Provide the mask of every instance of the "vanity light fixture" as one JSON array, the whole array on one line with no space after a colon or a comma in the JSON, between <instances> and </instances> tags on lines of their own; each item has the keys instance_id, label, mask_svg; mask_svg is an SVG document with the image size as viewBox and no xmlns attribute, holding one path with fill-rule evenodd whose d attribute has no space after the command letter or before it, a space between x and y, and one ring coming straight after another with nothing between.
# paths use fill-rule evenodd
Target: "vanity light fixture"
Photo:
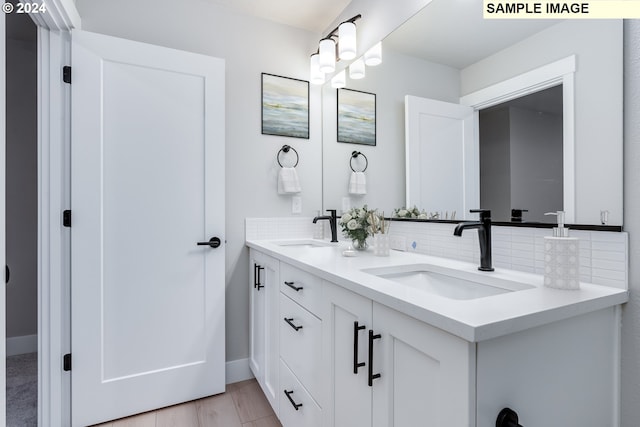
<instances>
[{"instance_id":1,"label":"vanity light fixture","mask_svg":"<svg viewBox=\"0 0 640 427\"><path fill-rule=\"evenodd\" d=\"M337 60L350 60L356 57L357 53L356 48L356 27L355 22L362 17L359 14L343 22L326 36L320 40L317 52L311 57L310 64L310 79L312 84L324 84L324 74L331 73L335 71ZM322 79L320 79L319 73L323 74ZM314 56L317 56L317 65Z\"/></svg>"},{"instance_id":2,"label":"vanity light fixture","mask_svg":"<svg viewBox=\"0 0 640 427\"><path fill-rule=\"evenodd\" d=\"M338 54L339 58L343 60L351 60L355 58L357 54L356 29L356 24L352 21L347 21L340 24L338 28L339 39Z\"/></svg>"},{"instance_id":3,"label":"vanity light fixture","mask_svg":"<svg viewBox=\"0 0 640 427\"><path fill-rule=\"evenodd\" d=\"M349 77L352 79L361 79L365 77L365 64L363 59L361 58L360 58L355 61L349 66Z\"/></svg>"},{"instance_id":4,"label":"vanity light fixture","mask_svg":"<svg viewBox=\"0 0 640 427\"><path fill-rule=\"evenodd\" d=\"M325 73L333 73L335 70L336 55L335 57L336 45L335 40L329 37L326 38L319 41L319 67L321 72Z\"/></svg>"},{"instance_id":5,"label":"vanity light fixture","mask_svg":"<svg viewBox=\"0 0 640 427\"><path fill-rule=\"evenodd\" d=\"M374 66L378 65L382 63L382 51L381 42L379 42L365 52L364 57L365 64L368 66Z\"/></svg>"},{"instance_id":6,"label":"vanity light fixture","mask_svg":"<svg viewBox=\"0 0 640 427\"><path fill-rule=\"evenodd\" d=\"M346 71L342 70L334 76L331 80L331 87L335 89L342 88L346 87Z\"/></svg>"},{"instance_id":7,"label":"vanity light fixture","mask_svg":"<svg viewBox=\"0 0 640 427\"><path fill-rule=\"evenodd\" d=\"M313 53L310 58L310 82L316 85L320 85L325 83L325 77L324 73L320 71L319 60L319 53Z\"/></svg>"}]
</instances>

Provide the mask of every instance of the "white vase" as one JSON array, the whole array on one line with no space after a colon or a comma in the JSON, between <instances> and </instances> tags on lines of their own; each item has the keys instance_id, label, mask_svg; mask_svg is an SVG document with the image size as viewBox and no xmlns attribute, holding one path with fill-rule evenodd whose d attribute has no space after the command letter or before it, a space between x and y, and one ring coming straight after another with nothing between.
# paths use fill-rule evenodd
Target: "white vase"
<instances>
[{"instance_id":1,"label":"white vase","mask_svg":"<svg viewBox=\"0 0 640 427\"><path fill-rule=\"evenodd\" d=\"M374 234L374 254L377 256L389 256L390 249L389 242L389 235L387 234L377 233L379 234Z\"/></svg>"}]
</instances>

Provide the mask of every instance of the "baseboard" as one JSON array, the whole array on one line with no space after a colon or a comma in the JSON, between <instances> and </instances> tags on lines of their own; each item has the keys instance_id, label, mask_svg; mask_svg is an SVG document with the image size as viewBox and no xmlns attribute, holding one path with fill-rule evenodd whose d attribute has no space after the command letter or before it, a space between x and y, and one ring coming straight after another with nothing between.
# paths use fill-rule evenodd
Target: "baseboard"
<instances>
[{"instance_id":1,"label":"baseboard","mask_svg":"<svg viewBox=\"0 0 640 427\"><path fill-rule=\"evenodd\" d=\"M14 337L6 338L6 357L11 356L30 353L37 352L38 348L38 338L37 334L35 335L31 335Z\"/></svg>"},{"instance_id":2,"label":"baseboard","mask_svg":"<svg viewBox=\"0 0 640 427\"><path fill-rule=\"evenodd\" d=\"M226 362L226 383L229 384L249 379L254 378L254 376L251 371L249 367L249 359L245 358Z\"/></svg>"}]
</instances>

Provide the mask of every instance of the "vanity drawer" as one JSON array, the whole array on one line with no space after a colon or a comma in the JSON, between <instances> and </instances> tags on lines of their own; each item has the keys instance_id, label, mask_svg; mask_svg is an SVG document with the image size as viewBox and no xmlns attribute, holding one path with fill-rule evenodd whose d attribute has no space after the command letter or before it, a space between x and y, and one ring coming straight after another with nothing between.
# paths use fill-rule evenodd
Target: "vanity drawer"
<instances>
[{"instance_id":1,"label":"vanity drawer","mask_svg":"<svg viewBox=\"0 0 640 427\"><path fill-rule=\"evenodd\" d=\"M282 293L280 293L280 356L310 393L317 399L320 395L322 383L321 366L321 357L322 325L319 319Z\"/></svg>"},{"instance_id":2,"label":"vanity drawer","mask_svg":"<svg viewBox=\"0 0 640 427\"><path fill-rule=\"evenodd\" d=\"M282 292L314 314L319 317L322 289L322 283L320 278L284 263L281 263L280 278L280 288Z\"/></svg>"},{"instance_id":3,"label":"vanity drawer","mask_svg":"<svg viewBox=\"0 0 640 427\"><path fill-rule=\"evenodd\" d=\"M279 403L280 407L279 419L284 427L320 427L322 416L321 409L287 366L282 360L280 363L280 382L281 386Z\"/></svg>"}]
</instances>

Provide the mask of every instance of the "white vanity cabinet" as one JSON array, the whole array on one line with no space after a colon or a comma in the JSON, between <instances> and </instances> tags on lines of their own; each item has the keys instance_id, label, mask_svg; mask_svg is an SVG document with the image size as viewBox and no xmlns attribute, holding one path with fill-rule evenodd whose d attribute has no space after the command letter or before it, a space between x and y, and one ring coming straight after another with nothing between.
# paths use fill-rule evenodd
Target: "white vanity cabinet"
<instances>
[{"instance_id":1,"label":"white vanity cabinet","mask_svg":"<svg viewBox=\"0 0 640 427\"><path fill-rule=\"evenodd\" d=\"M411 427L419 425L438 426L475 426L475 345L333 284L324 283L323 332L323 371L326 377L325 392L324 425L339 427Z\"/></svg>"},{"instance_id":2,"label":"white vanity cabinet","mask_svg":"<svg viewBox=\"0 0 640 427\"><path fill-rule=\"evenodd\" d=\"M277 321L279 314L278 310L279 304L279 261L258 251L251 249L250 254L250 352L249 362L250 368L275 412L278 413L279 395L279 325Z\"/></svg>"},{"instance_id":3,"label":"white vanity cabinet","mask_svg":"<svg viewBox=\"0 0 640 427\"><path fill-rule=\"evenodd\" d=\"M432 300L410 289L358 273L381 262L373 257L346 258L323 249L282 249L264 243L266 253L260 252L260 245L250 253L251 327L250 367L284 427L482 427L494 425L499 412L507 406L519 413L521 425L598 427L619 425L619 362L621 305L628 298L624 291L585 283L580 291L561 291L533 285L525 290L469 300ZM423 256L396 253L399 262L423 263ZM523 283L535 283L539 276L512 273ZM446 264L450 261L429 258L434 265ZM416 317L402 313L404 307Z\"/></svg>"}]
</instances>

